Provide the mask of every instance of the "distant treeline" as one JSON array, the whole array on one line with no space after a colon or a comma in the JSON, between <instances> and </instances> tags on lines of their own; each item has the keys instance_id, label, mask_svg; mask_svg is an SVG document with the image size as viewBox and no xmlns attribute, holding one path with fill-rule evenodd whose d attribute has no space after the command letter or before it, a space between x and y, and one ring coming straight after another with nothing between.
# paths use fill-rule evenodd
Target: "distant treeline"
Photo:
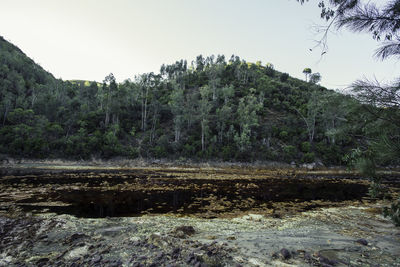
<instances>
[{"instance_id":1,"label":"distant treeline","mask_svg":"<svg viewBox=\"0 0 400 267\"><path fill-rule=\"evenodd\" d=\"M355 99L317 85L318 79L300 80L275 70L272 64L249 63L236 56L227 59L223 56L198 57L190 64L182 60L170 65L162 65L159 74L149 73L143 74L118 84L112 74L108 75L102 83L83 81L59 81L32 61L15 46L0 38L0 153L13 156L41 158L50 157L85 159L92 157L108 158L118 156L126 157L165 158L217 159L241 161L270 160L302 163L320 160L326 164L341 164L344 156L354 148L365 146L378 131L392 131L383 119L378 121ZM385 110L375 108L379 113Z\"/></svg>"}]
</instances>

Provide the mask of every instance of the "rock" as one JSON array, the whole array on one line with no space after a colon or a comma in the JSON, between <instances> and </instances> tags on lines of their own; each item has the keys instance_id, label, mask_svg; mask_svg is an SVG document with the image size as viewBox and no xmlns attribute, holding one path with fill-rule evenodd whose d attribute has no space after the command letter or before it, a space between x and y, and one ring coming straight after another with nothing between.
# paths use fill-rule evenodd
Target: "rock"
<instances>
[{"instance_id":1,"label":"rock","mask_svg":"<svg viewBox=\"0 0 400 267\"><path fill-rule=\"evenodd\" d=\"M195 261L195 257L193 253L192 253L188 255L186 259L186 263L188 263L188 264L192 262L193 261Z\"/></svg>"},{"instance_id":2,"label":"rock","mask_svg":"<svg viewBox=\"0 0 400 267\"><path fill-rule=\"evenodd\" d=\"M281 252L279 253L281 258L287 260L285 259L289 259L291 256L290 252L285 248L283 248L279 251Z\"/></svg>"},{"instance_id":3,"label":"rock","mask_svg":"<svg viewBox=\"0 0 400 267\"><path fill-rule=\"evenodd\" d=\"M171 252L171 258L173 259L177 259L180 255L181 249L179 248L173 248Z\"/></svg>"},{"instance_id":4,"label":"rock","mask_svg":"<svg viewBox=\"0 0 400 267\"><path fill-rule=\"evenodd\" d=\"M319 167L324 167L325 166L321 160L319 159L318 158L315 162L316 166Z\"/></svg>"},{"instance_id":5,"label":"rock","mask_svg":"<svg viewBox=\"0 0 400 267\"><path fill-rule=\"evenodd\" d=\"M112 237L117 235L120 234L128 229L128 227L122 226L118 226L114 227L111 227L103 229L98 230L97 233L99 233L105 236L109 236Z\"/></svg>"},{"instance_id":6,"label":"rock","mask_svg":"<svg viewBox=\"0 0 400 267\"><path fill-rule=\"evenodd\" d=\"M339 262L335 260L331 260L325 257L321 256L319 256L319 261L322 265L327 267L330 266L334 266L338 264Z\"/></svg>"},{"instance_id":7,"label":"rock","mask_svg":"<svg viewBox=\"0 0 400 267\"><path fill-rule=\"evenodd\" d=\"M367 246L368 245L368 241L362 238L357 240L356 241L356 242L362 245Z\"/></svg>"},{"instance_id":8,"label":"rock","mask_svg":"<svg viewBox=\"0 0 400 267\"><path fill-rule=\"evenodd\" d=\"M70 260L80 258L86 254L88 253L88 246L84 246L82 247L78 247L73 249L66 254L65 257L66 260Z\"/></svg>"},{"instance_id":9,"label":"rock","mask_svg":"<svg viewBox=\"0 0 400 267\"><path fill-rule=\"evenodd\" d=\"M191 236L191 235L195 234L195 229L191 226L177 226L172 232L172 233L175 237L182 238L186 238L187 236Z\"/></svg>"},{"instance_id":10,"label":"rock","mask_svg":"<svg viewBox=\"0 0 400 267\"><path fill-rule=\"evenodd\" d=\"M304 258L306 262L310 263L312 260L312 255L308 252L307 251L304 255Z\"/></svg>"},{"instance_id":11,"label":"rock","mask_svg":"<svg viewBox=\"0 0 400 267\"><path fill-rule=\"evenodd\" d=\"M154 249L159 248L153 244L150 244L149 247L150 249Z\"/></svg>"},{"instance_id":12,"label":"rock","mask_svg":"<svg viewBox=\"0 0 400 267\"><path fill-rule=\"evenodd\" d=\"M148 260L147 259L147 257L143 255L141 257L140 255L137 259L137 260L142 261Z\"/></svg>"},{"instance_id":13,"label":"rock","mask_svg":"<svg viewBox=\"0 0 400 267\"><path fill-rule=\"evenodd\" d=\"M117 260L109 264L110 267L117 267L122 266L122 262L119 260Z\"/></svg>"},{"instance_id":14,"label":"rock","mask_svg":"<svg viewBox=\"0 0 400 267\"><path fill-rule=\"evenodd\" d=\"M313 163L303 164L300 166L303 168L307 168L305 169L311 170L316 169L314 168L318 165L314 162Z\"/></svg>"},{"instance_id":15,"label":"rock","mask_svg":"<svg viewBox=\"0 0 400 267\"><path fill-rule=\"evenodd\" d=\"M179 254L181 250L179 247L174 248L172 250L172 254Z\"/></svg>"},{"instance_id":16,"label":"rock","mask_svg":"<svg viewBox=\"0 0 400 267\"><path fill-rule=\"evenodd\" d=\"M92 262L94 263L98 263L102 260L102 256L100 255L96 255L92 258Z\"/></svg>"},{"instance_id":17,"label":"rock","mask_svg":"<svg viewBox=\"0 0 400 267\"><path fill-rule=\"evenodd\" d=\"M64 241L64 244L74 243L72 242L79 240L83 238L87 238L88 236L82 233L75 233L73 234L68 238Z\"/></svg>"},{"instance_id":18,"label":"rock","mask_svg":"<svg viewBox=\"0 0 400 267\"><path fill-rule=\"evenodd\" d=\"M36 262L37 266L43 266L47 264L49 260L48 258L42 258L40 259Z\"/></svg>"}]
</instances>

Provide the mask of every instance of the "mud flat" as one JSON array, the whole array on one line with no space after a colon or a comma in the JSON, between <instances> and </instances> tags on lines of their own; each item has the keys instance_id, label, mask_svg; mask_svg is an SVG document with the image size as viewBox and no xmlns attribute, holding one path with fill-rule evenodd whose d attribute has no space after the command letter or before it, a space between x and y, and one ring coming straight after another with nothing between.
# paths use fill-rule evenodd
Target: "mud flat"
<instances>
[{"instance_id":1,"label":"mud flat","mask_svg":"<svg viewBox=\"0 0 400 267\"><path fill-rule=\"evenodd\" d=\"M87 166L31 166L0 168L0 266L343 266L400 266L400 229L394 227L392 223L381 215L382 207L389 205L388 201L367 198L368 181L354 174L337 170L308 171L291 169L168 167L124 168L106 168ZM397 197L399 193L399 176L388 172L385 182L389 197Z\"/></svg>"}]
</instances>

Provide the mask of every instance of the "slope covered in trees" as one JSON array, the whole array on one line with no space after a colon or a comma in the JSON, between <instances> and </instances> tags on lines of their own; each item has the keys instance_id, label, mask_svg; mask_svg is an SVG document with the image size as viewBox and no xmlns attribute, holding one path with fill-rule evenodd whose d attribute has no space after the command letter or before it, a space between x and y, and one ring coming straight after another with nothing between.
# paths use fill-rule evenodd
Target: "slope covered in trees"
<instances>
[{"instance_id":1,"label":"slope covered in trees","mask_svg":"<svg viewBox=\"0 0 400 267\"><path fill-rule=\"evenodd\" d=\"M248 161L267 160L306 162L320 160L327 164L341 164L344 155L368 142L368 136L382 120L377 120L363 109L363 105L351 98L320 86L314 83L293 78L274 69L273 64L249 63L236 56L227 59L223 56L198 57L191 63L182 60L170 65L162 65L159 74L149 73L143 74L118 84L112 74L108 75L102 83L82 81L63 81L57 80L26 56L16 47L0 38L0 119L0 153L13 156L37 157L88 158L92 156L106 158L117 156L129 157L215 159Z\"/></svg>"}]
</instances>

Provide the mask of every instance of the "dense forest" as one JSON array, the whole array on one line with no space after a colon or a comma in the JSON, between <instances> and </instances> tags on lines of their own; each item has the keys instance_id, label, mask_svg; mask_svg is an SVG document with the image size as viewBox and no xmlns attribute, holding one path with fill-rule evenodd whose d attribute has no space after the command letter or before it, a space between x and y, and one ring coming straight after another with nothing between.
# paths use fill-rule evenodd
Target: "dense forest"
<instances>
[{"instance_id":1,"label":"dense forest","mask_svg":"<svg viewBox=\"0 0 400 267\"><path fill-rule=\"evenodd\" d=\"M305 80L300 80L274 69L273 64L249 63L235 55L227 59L221 55L204 57L200 55L190 63L182 60L170 65L162 65L158 74L146 73L120 83L110 73L102 82L76 81L64 81L56 79L33 61L14 45L0 37L0 153L14 157L87 159L93 158L129 157L210 160L215 159L241 161L269 160L301 163L322 162L326 165L338 165L350 160L355 153L374 153L371 144L380 142L376 136L388 136L399 131L385 117L387 109L363 103L348 95L341 94L318 85L321 75L312 73L310 68L304 68ZM380 164L394 164L398 158L382 157ZM381 119L376 119L375 113L381 114Z\"/></svg>"}]
</instances>

